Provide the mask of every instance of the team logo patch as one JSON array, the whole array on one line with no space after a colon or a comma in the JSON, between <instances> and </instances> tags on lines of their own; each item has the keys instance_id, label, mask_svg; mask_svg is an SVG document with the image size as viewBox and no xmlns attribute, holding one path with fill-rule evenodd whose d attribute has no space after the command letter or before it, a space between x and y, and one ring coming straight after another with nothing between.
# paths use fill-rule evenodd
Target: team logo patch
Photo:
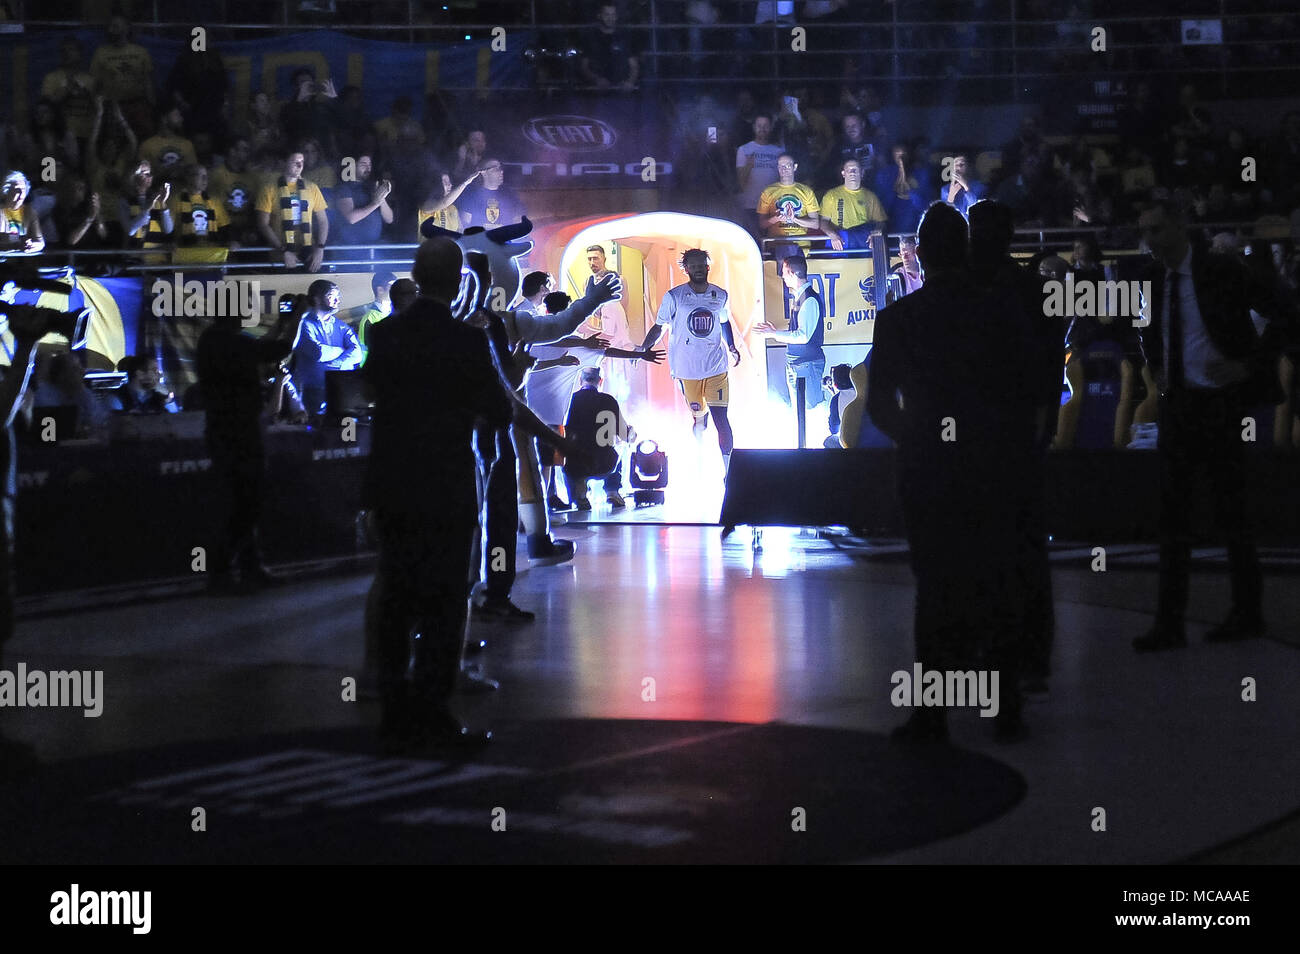
<instances>
[{"instance_id":1,"label":"team logo patch","mask_svg":"<svg viewBox=\"0 0 1300 954\"><path fill-rule=\"evenodd\" d=\"M192 218L195 234L206 234L209 226L209 220L207 211L203 209L194 209L192 212Z\"/></svg>"},{"instance_id":2,"label":"team logo patch","mask_svg":"<svg viewBox=\"0 0 1300 954\"><path fill-rule=\"evenodd\" d=\"M693 310L688 317L688 328L693 335L700 338L707 338L713 330L715 318L712 312L706 308L700 307Z\"/></svg>"},{"instance_id":3,"label":"team logo patch","mask_svg":"<svg viewBox=\"0 0 1300 954\"><path fill-rule=\"evenodd\" d=\"M797 196L790 194L786 194L779 197L775 204L776 211L783 215L790 215L794 217L802 217L803 207L801 200Z\"/></svg>"},{"instance_id":4,"label":"team logo patch","mask_svg":"<svg viewBox=\"0 0 1300 954\"><path fill-rule=\"evenodd\" d=\"M236 187L231 190L228 196L227 203L228 207L234 212L242 212L247 202L247 197L244 189Z\"/></svg>"},{"instance_id":5,"label":"team logo patch","mask_svg":"<svg viewBox=\"0 0 1300 954\"><path fill-rule=\"evenodd\" d=\"M161 164L165 167L170 167L176 165L181 162L182 157L179 151L173 150L165 150L161 156Z\"/></svg>"}]
</instances>

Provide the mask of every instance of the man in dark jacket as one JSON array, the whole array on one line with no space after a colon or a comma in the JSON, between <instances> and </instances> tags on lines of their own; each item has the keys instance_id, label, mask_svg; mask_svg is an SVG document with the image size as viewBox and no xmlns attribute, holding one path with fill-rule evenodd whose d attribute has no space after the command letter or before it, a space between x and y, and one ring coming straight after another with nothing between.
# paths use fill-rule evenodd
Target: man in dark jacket
<instances>
[{"instance_id":1,"label":"man in dark jacket","mask_svg":"<svg viewBox=\"0 0 1300 954\"><path fill-rule=\"evenodd\" d=\"M485 734L471 735L450 712L448 701L455 685L467 618L472 545L477 526L476 462L470 441L478 417L500 429L511 421L511 405L484 332L454 319L448 305L458 293L463 256L456 243L437 237L420 246L412 272L421 292L413 306L375 326L364 373L374 398L372 449L363 491L363 507L374 512L380 552L378 614L383 736L399 746L414 742L475 743L487 740ZM421 633L412 648L411 632Z\"/></svg>"},{"instance_id":2,"label":"man in dark jacket","mask_svg":"<svg viewBox=\"0 0 1300 954\"><path fill-rule=\"evenodd\" d=\"M1295 332L1294 311L1269 287L1254 281L1245 267L1235 260L1209 252L1189 237L1184 212L1171 202L1158 202L1140 215L1139 228L1156 261L1147 276L1152 290L1149 323L1140 329L1144 354L1161 391L1158 444L1161 464L1161 538L1158 605L1154 627L1133 642L1138 653L1185 647L1184 615L1188 597L1191 539L1191 505L1200 469L1208 471L1218 523L1227 537L1233 606L1225 620L1207 633L1209 642L1230 641L1259 637L1264 631L1261 571L1245 499L1245 418L1251 408L1282 401L1276 368L1279 349ZM1252 309L1269 321L1266 332L1258 335L1251 316Z\"/></svg>"},{"instance_id":3,"label":"man in dark jacket","mask_svg":"<svg viewBox=\"0 0 1300 954\"><path fill-rule=\"evenodd\" d=\"M232 560L239 559L241 583L246 587L272 582L272 576L262 563L257 532L265 486L263 367L288 357L293 343L275 334L258 339L241 332L239 317L218 317L200 336L195 357L206 416L206 437L214 474L227 493L228 518L208 569L214 588L229 586Z\"/></svg>"},{"instance_id":4,"label":"man in dark jacket","mask_svg":"<svg viewBox=\"0 0 1300 954\"><path fill-rule=\"evenodd\" d=\"M916 583L916 659L926 671L967 670L982 655L988 669L1000 672L1000 702L996 725L999 738L1015 739L1022 730L1019 689L1020 647L1016 590L1017 518L1023 477L1043 385L1023 359L1036 348L1021 310L1006 307L1000 292L989 291L972 279L968 267L967 221L953 208L937 201L927 210L920 226L918 253L928 278L921 288L880 311L875 324L867 411L878 428L897 443L899 488ZM919 708L895 736L910 740L942 740L947 735L943 708Z\"/></svg>"}]
</instances>

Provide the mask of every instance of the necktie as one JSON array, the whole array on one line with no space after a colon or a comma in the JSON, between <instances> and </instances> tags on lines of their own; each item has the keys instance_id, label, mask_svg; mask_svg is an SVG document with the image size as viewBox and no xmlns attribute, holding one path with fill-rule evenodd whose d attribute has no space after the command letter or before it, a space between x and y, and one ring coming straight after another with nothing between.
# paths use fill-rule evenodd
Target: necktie
<instances>
[{"instance_id":1,"label":"necktie","mask_svg":"<svg viewBox=\"0 0 1300 954\"><path fill-rule=\"evenodd\" d=\"M1166 292L1169 304L1168 315L1168 331L1169 353L1167 372L1167 385L1170 390L1182 388L1184 383L1183 350L1183 330L1181 322L1181 304L1180 283L1181 275L1176 271L1171 271L1168 277Z\"/></svg>"}]
</instances>

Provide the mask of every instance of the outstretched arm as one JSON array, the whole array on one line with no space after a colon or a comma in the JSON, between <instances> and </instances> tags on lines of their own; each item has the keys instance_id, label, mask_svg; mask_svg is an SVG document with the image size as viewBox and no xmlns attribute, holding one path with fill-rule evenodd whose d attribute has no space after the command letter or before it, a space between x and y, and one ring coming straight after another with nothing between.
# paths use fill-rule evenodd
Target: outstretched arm
<instances>
[{"instance_id":1,"label":"outstretched arm","mask_svg":"<svg viewBox=\"0 0 1300 954\"><path fill-rule=\"evenodd\" d=\"M646 353L658 340L662 336L663 325L656 323L651 325L643 342L639 350Z\"/></svg>"},{"instance_id":2,"label":"outstretched arm","mask_svg":"<svg viewBox=\"0 0 1300 954\"><path fill-rule=\"evenodd\" d=\"M515 320L519 340L529 344L549 343L570 335L601 305L621 297L622 283L617 274L612 272L597 282L589 278L584 296L571 304L568 308L554 315L541 316L515 312Z\"/></svg>"}]
</instances>

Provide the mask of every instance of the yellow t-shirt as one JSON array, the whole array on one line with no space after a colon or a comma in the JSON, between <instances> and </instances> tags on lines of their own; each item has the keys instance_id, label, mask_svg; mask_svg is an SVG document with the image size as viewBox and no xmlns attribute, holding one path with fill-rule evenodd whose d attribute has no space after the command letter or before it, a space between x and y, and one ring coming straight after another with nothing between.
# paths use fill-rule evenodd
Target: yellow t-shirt
<instances>
[{"instance_id":1,"label":"yellow t-shirt","mask_svg":"<svg viewBox=\"0 0 1300 954\"><path fill-rule=\"evenodd\" d=\"M757 211L760 218L767 217L788 209L795 218L805 218L820 211L815 194L808 186L797 182L787 186L777 182L767 187L760 196L757 206ZM779 223L766 227L769 235L800 236L807 234L807 230L803 225Z\"/></svg>"},{"instance_id":2,"label":"yellow t-shirt","mask_svg":"<svg viewBox=\"0 0 1300 954\"><path fill-rule=\"evenodd\" d=\"M96 49L90 65L90 71L100 85L100 91L106 100L115 99L125 101L149 98L153 80L153 65L150 55L141 45L128 43L121 47L105 44Z\"/></svg>"},{"instance_id":3,"label":"yellow t-shirt","mask_svg":"<svg viewBox=\"0 0 1300 954\"><path fill-rule=\"evenodd\" d=\"M139 159L146 159L150 162L156 177L171 178L178 174L183 166L197 164L197 157L193 146L189 138L167 134L159 134L146 139L139 147Z\"/></svg>"},{"instance_id":4,"label":"yellow t-shirt","mask_svg":"<svg viewBox=\"0 0 1300 954\"><path fill-rule=\"evenodd\" d=\"M374 127L377 139L383 144L392 145L402 138L405 130L405 139L423 144L426 140L423 130L412 118L408 118L400 123L394 117L390 116L376 121Z\"/></svg>"},{"instance_id":5,"label":"yellow t-shirt","mask_svg":"<svg viewBox=\"0 0 1300 954\"><path fill-rule=\"evenodd\" d=\"M272 225L277 225L280 208L279 201L279 175L264 186L258 196L255 208L256 212L264 212L272 215ZM308 205L307 214L313 214L326 211L326 204L322 195L315 183L309 180L304 180L304 187L307 197Z\"/></svg>"},{"instance_id":6,"label":"yellow t-shirt","mask_svg":"<svg viewBox=\"0 0 1300 954\"><path fill-rule=\"evenodd\" d=\"M821 213L824 219L828 220L838 229L849 229L871 222L883 222L887 220L886 214L877 196L865 187L853 192L843 185L829 190L821 201Z\"/></svg>"},{"instance_id":7,"label":"yellow t-shirt","mask_svg":"<svg viewBox=\"0 0 1300 954\"><path fill-rule=\"evenodd\" d=\"M434 224L438 227L457 232L461 232L461 227L458 210L454 204L442 210L434 212L427 212L420 209L417 226L417 234L419 234L419 228L426 220L433 218Z\"/></svg>"},{"instance_id":8,"label":"yellow t-shirt","mask_svg":"<svg viewBox=\"0 0 1300 954\"><path fill-rule=\"evenodd\" d=\"M59 104L68 127L78 139L87 139L93 126L94 108L94 99L97 83L92 75L84 71L72 72L60 67L44 77L41 88L41 96L50 99Z\"/></svg>"},{"instance_id":9,"label":"yellow t-shirt","mask_svg":"<svg viewBox=\"0 0 1300 954\"><path fill-rule=\"evenodd\" d=\"M237 173L223 166L212 171L209 178L209 193L221 202L227 215L234 221L241 223L246 222L253 210L253 206L263 186L263 177L258 173L250 169Z\"/></svg>"},{"instance_id":10,"label":"yellow t-shirt","mask_svg":"<svg viewBox=\"0 0 1300 954\"><path fill-rule=\"evenodd\" d=\"M2 232L11 238L23 239L26 235L27 230L24 218L24 209L15 210L3 209L3 218L0 222Z\"/></svg>"}]
</instances>

